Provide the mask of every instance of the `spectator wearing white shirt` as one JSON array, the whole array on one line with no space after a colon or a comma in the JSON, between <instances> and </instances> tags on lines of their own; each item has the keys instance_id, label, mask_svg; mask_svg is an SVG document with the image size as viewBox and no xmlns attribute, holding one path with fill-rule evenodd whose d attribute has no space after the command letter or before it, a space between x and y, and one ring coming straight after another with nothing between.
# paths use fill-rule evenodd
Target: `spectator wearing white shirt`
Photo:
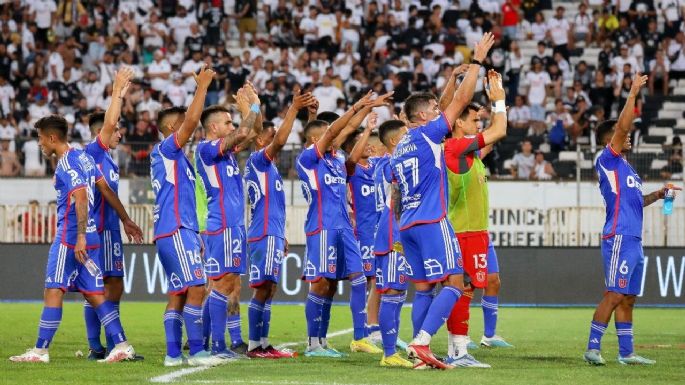
<instances>
[{"instance_id":1,"label":"spectator wearing white shirt","mask_svg":"<svg viewBox=\"0 0 685 385\"><path fill-rule=\"evenodd\" d=\"M629 55L629 49L628 45L624 44L620 46L620 55L614 57L611 62L611 66L613 70L618 73L622 72L625 64L630 64L633 71L634 71L640 67L636 58Z\"/></svg>"},{"instance_id":2,"label":"spectator wearing white shirt","mask_svg":"<svg viewBox=\"0 0 685 385\"><path fill-rule=\"evenodd\" d=\"M530 179L531 173L535 166L535 156L532 152L532 144L529 139L525 139L521 145L521 152L518 153L513 157L511 165L511 173L514 178L521 179Z\"/></svg>"},{"instance_id":3,"label":"spectator wearing white shirt","mask_svg":"<svg viewBox=\"0 0 685 385\"><path fill-rule=\"evenodd\" d=\"M662 94L667 96L669 88L668 84L669 80L670 62L664 53L663 49L657 49L655 59L652 59L649 64L649 74L648 87L650 96L654 95L655 85L656 81L660 81L662 88Z\"/></svg>"},{"instance_id":4,"label":"spectator wearing white shirt","mask_svg":"<svg viewBox=\"0 0 685 385\"><path fill-rule=\"evenodd\" d=\"M196 73L203 67L204 63L201 59L202 59L202 52L198 51L194 51L192 55L192 60L189 60L184 63L181 69L181 72L185 79L185 85L188 92L194 92L196 87L196 83L193 76Z\"/></svg>"},{"instance_id":5,"label":"spectator wearing white shirt","mask_svg":"<svg viewBox=\"0 0 685 385\"><path fill-rule=\"evenodd\" d=\"M664 36L674 38L681 28L683 17L685 14L685 0L660 0L659 7L665 20L664 27Z\"/></svg>"},{"instance_id":6,"label":"spectator wearing white shirt","mask_svg":"<svg viewBox=\"0 0 685 385\"><path fill-rule=\"evenodd\" d=\"M14 111L14 103L15 95L14 88L7 81L4 76L0 75L0 108L1 116L6 117L10 116Z\"/></svg>"},{"instance_id":7,"label":"spectator wearing white shirt","mask_svg":"<svg viewBox=\"0 0 685 385\"><path fill-rule=\"evenodd\" d=\"M100 83L104 84L104 85L108 84L113 83L114 78L116 73L116 66L114 63L114 54L110 51L106 51L103 57L103 61L99 63L98 67L100 74Z\"/></svg>"},{"instance_id":8,"label":"spectator wearing white shirt","mask_svg":"<svg viewBox=\"0 0 685 385\"><path fill-rule=\"evenodd\" d=\"M515 100L514 106L509 108L508 115L508 124L511 128L515 129L528 130L531 118L531 114L530 109L525 103L525 99L523 95L516 95Z\"/></svg>"},{"instance_id":9,"label":"spectator wearing white shirt","mask_svg":"<svg viewBox=\"0 0 685 385\"><path fill-rule=\"evenodd\" d=\"M90 71L88 74L86 79L82 79L78 84L78 87L81 93L87 101L87 108L92 109L96 107L97 98L104 92L105 86L99 81L99 77L97 71Z\"/></svg>"},{"instance_id":10,"label":"spectator wearing white shirt","mask_svg":"<svg viewBox=\"0 0 685 385\"><path fill-rule=\"evenodd\" d=\"M540 122L545 120L545 100L547 96L547 90L552 84L551 78L547 72L542 70L542 64L539 60L534 62L533 67L533 71L528 72L526 75L526 79L529 86L528 93L528 100L530 104L531 116L531 121Z\"/></svg>"},{"instance_id":11,"label":"spectator wearing white shirt","mask_svg":"<svg viewBox=\"0 0 685 385\"><path fill-rule=\"evenodd\" d=\"M165 94L173 106L185 106L185 102L188 94L188 90L183 83L183 76L179 73L175 73L171 75L172 83L168 85Z\"/></svg>"},{"instance_id":12,"label":"spectator wearing white shirt","mask_svg":"<svg viewBox=\"0 0 685 385\"><path fill-rule=\"evenodd\" d=\"M326 111L333 112L337 107L337 99L345 99L343 92L332 84L330 77L328 75L324 75L322 79L322 84L315 88L312 93L315 98L319 101L319 108L317 112L320 113Z\"/></svg>"},{"instance_id":13,"label":"spectator wearing white shirt","mask_svg":"<svg viewBox=\"0 0 685 385\"><path fill-rule=\"evenodd\" d=\"M188 14L187 10L182 6L178 6L177 11L177 16L168 19L168 24L173 34L174 39L179 50L183 53L186 38L191 35L191 31L190 26L198 22L192 14Z\"/></svg>"},{"instance_id":14,"label":"spectator wearing white shirt","mask_svg":"<svg viewBox=\"0 0 685 385\"><path fill-rule=\"evenodd\" d=\"M564 18L565 8L562 6L557 7L555 17L548 21L548 33L554 45L554 52L561 52L564 57L569 61L568 39L570 28L568 21Z\"/></svg>"},{"instance_id":15,"label":"spectator wearing white shirt","mask_svg":"<svg viewBox=\"0 0 685 385\"><path fill-rule=\"evenodd\" d=\"M354 64L360 62L360 57L359 53L354 51L352 42L347 42L344 47L344 51L338 53L335 59L335 66L334 68L337 74L343 82L347 81L350 78Z\"/></svg>"},{"instance_id":16,"label":"spectator wearing white shirt","mask_svg":"<svg viewBox=\"0 0 685 385\"><path fill-rule=\"evenodd\" d=\"M685 33L681 32L678 32L674 40L673 39L668 47L668 55L671 62L670 67L670 75L671 79L681 79L685 78Z\"/></svg>"},{"instance_id":17,"label":"spectator wearing white shirt","mask_svg":"<svg viewBox=\"0 0 685 385\"><path fill-rule=\"evenodd\" d=\"M160 48L164 47L164 41L169 31L167 27L163 21L159 19L159 14L154 11L150 13L149 20L143 23L141 27L141 34L143 38L143 46L150 51L154 51Z\"/></svg>"},{"instance_id":18,"label":"spectator wearing white shirt","mask_svg":"<svg viewBox=\"0 0 685 385\"><path fill-rule=\"evenodd\" d=\"M46 98L41 94L37 94L35 97L35 103L29 104L28 111L32 119L30 122L30 125L33 126L39 119L48 115L53 114L48 105Z\"/></svg>"},{"instance_id":19,"label":"spectator wearing white shirt","mask_svg":"<svg viewBox=\"0 0 685 385\"><path fill-rule=\"evenodd\" d=\"M24 143L22 147L22 151L24 155L24 175L31 177L44 177L46 173L44 160L41 154L40 148L37 139L38 136L36 131L33 131L31 135L31 139Z\"/></svg>"},{"instance_id":20,"label":"spectator wearing white shirt","mask_svg":"<svg viewBox=\"0 0 685 385\"><path fill-rule=\"evenodd\" d=\"M150 113L150 118L154 121L157 117L157 113L161 110L162 106L159 102L152 98L152 94L151 90L147 89L144 92L143 100L135 107L138 112L147 111Z\"/></svg>"},{"instance_id":21,"label":"spectator wearing white shirt","mask_svg":"<svg viewBox=\"0 0 685 385\"><path fill-rule=\"evenodd\" d=\"M21 35L21 43L22 55L25 61L32 61L35 56L36 47L35 36L37 32L37 28L35 22L30 22L28 23L24 23L22 28Z\"/></svg>"},{"instance_id":22,"label":"spectator wearing white shirt","mask_svg":"<svg viewBox=\"0 0 685 385\"><path fill-rule=\"evenodd\" d=\"M62 75L64 68L64 61L61 55L58 50L58 44L53 44L50 48L50 54L48 58L48 62L47 79L48 84L59 81L63 81Z\"/></svg>"},{"instance_id":23,"label":"spectator wearing white shirt","mask_svg":"<svg viewBox=\"0 0 685 385\"><path fill-rule=\"evenodd\" d=\"M317 32L317 38L320 42L324 37L329 37L332 42L336 42L336 30L338 25L336 16L332 13L329 5L325 3L322 7L322 13L318 14L316 18Z\"/></svg>"},{"instance_id":24,"label":"spectator wearing white shirt","mask_svg":"<svg viewBox=\"0 0 685 385\"><path fill-rule=\"evenodd\" d=\"M587 4L582 1L578 7L578 13L574 16L571 24L572 32L574 43L577 41L584 41L587 47L592 42L593 34L593 22L592 17L587 11Z\"/></svg>"},{"instance_id":25,"label":"spectator wearing white shirt","mask_svg":"<svg viewBox=\"0 0 685 385\"><path fill-rule=\"evenodd\" d=\"M537 150L535 153L535 162L534 167L530 175L530 180L551 180L556 174L554 169L550 163L544 159L544 155L541 151Z\"/></svg>"},{"instance_id":26,"label":"spectator wearing white shirt","mask_svg":"<svg viewBox=\"0 0 685 385\"><path fill-rule=\"evenodd\" d=\"M57 10L57 5L54 0L31 0L29 4L28 12L32 17L36 24L37 28L37 32L35 38L37 43L43 48L48 43L48 32L54 24L55 20L55 14Z\"/></svg>"},{"instance_id":27,"label":"spectator wearing white shirt","mask_svg":"<svg viewBox=\"0 0 685 385\"><path fill-rule=\"evenodd\" d=\"M171 65L164 57L162 50L156 50L154 54L154 59L147 67L147 75L151 80L151 86L153 90L160 92L164 91L168 87L171 71Z\"/></svg>"},{"instance_id":28,"label":"spectator wearing white shirt","mask_svg":"<svg viewBox=\"0 0 685 385\"><path fill-rule=\"evenodd\" d=\"M548 26L544 18L544 14L541 12L535 13L535 21L531 24L530 28L530 32L528 36L529 40L540 41L545 40L547 36Z\"/></svg>"},{"instance_id":29,"label":"spectator wearing white shirt","mask_svg":"<svg viewBox=\"0 0 685 385\"><path fill-rule=\"evenodd\" d=\"M318 10L316 6L312 5L309 8L309 15L301 19L299 25L299 29L303 36L303 42L305 46L310 46L316 43L317 39L317 18Z\"/></svg>"}]
</instances>

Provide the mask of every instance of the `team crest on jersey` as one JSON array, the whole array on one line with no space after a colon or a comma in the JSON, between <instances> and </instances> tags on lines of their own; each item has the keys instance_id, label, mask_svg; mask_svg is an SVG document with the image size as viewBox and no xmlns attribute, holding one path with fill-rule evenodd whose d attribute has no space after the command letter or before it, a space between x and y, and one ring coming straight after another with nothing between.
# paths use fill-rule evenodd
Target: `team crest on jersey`
<instances>
[{"instance_id":1,"label":"team crest on jersey","mask_svg":"<svg viewBox=\"0 0 685 385\"><path fill-rule=\"evenodd\" d=\"M484 282L485 280L485 273L482 271L480 271L476 273L476 278L477 282Z\"/></svg>"},{"instance_id":2,"label":"team crest on jersey","mask_svg":"<svg viewBox=\"0 0 685 385\"><path fill-rule=\"evenodd\" d=\"M115 261L114 266L115 266L115 270L119 271L123 270L123 262L121 261Z\"/></svg>"},{"instance_id":3,"label":"team crest on jersey","mask_svg":"<svg viewBox=\"0 0 685 385\"><path fill-rule=\"evenodd\" d=\"M461 268L463 268L463 261L461 256L457 258L457 265Z\"/></svg>"},{"instance_id":4,"label":"team crest on jersey","mask_svg":"<svg viewBox=\"0 0 685 385\"><path fill-rule=\"evenodd\" d=\"M235 267L240 266L241 262L241 258L239 257L232 257L233 267Z\"/></svg>"},{"instance_id":5,"label":"team crest on jersey","mask_svg":"<svg viewBox=\"0 0 685 385\"><path fill-rule=\"evenodd\" d=\"M626 288L627 286L628 280L625 278L619 278L618 283L619 288Z\"/></svg>"},{"instance_id":6,"label":"team crest on jersey","mask_svg":"<svg viewBox=\"0 0 685 385\"><path fill-rule=\"evenodd\" d=\"M201 279L203 276L203 269L198 267L194 270L194 274L197 279Z\"/></svg>"},{"instance_id":7,"label":"team crest on jersey","mask_svg":"<svg viewBox=\"0 0 685 385\"><path fill-rule=\"evenodd\" d=\"M402 273L399 277L399 282L400 284L404 284L406 281L406 276L403 274Z\"/></svg>"},{"instance_id":8,"label":"team crest on jersey","mask_svg":"<svg viewBox=\"0 0 685 385\"><path fill-rule=\"evenodd\" d=\"M335 273L336 271L336 265L334 264L329 264L328 267L328 272L331 273Z\"/></svg>"},{"instance_id":9,"label":"team crest on jersey","mask_svg":"<svg viewBox=\"0 0 685 385\"><path fill-rule=\"evenodd\" d=\"M278 267L274 267L273 270L273 274L274 276L278 276L279 274L279 269Z\"/></svg>"},{"instance_id":10,"label":"team crest on jersey","mask_svg":"<svg viewBox=\"0 0 685 385\"><path fill-rule=\"evenodd\" d=\"M372 264L370 262L366 262L363 264L364 270L364 271L369 272L372 270Z\"/></svg>"}]
</instances>

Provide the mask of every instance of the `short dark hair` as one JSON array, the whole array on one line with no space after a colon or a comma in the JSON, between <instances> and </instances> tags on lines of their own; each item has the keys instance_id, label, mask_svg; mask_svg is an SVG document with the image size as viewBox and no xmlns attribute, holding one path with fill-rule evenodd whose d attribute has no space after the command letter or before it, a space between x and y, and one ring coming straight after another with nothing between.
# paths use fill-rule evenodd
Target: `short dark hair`
<instances>
[{"instance_id":1,"label":"short dark hair","mask_svg":"<svg viewBox=\"0 0 685 385\"><path fill-rule=\"evenodd\" d=\"M398 120L392 119L394 120L388 120L381 124L378 130L379 132L379 137L382 143L387 147L389 147L389 137L394 133L399 130L406 125L404 121Z\"/></svg>"},{"instance_id":2,"label":"short dark hair","mask_svg":"<svg viewBox=\"0 0 685 385\"><path fill-rule=\"evenodd\" d=\"M60 139L65 140L67 139L68 126L67 122L65 118L59 115L48 115L38 120L33 126L38 130L43 131L51 131L57 133Z\"/></svg>"},{"instance_id":3,"label":"short dark hair","mask_svg":"<svg viewBox=\"0 0 685 385\"><path fill-rule=\"evenodd\" d=\"M317 115L316 119L319 120L327 122L329 124L331 124L340 117L337 113L328 111L323 111Z\"/></svg>"},{"instance_id":4,"label":"short dark hair","mask_svg":"<svg viewBox=\"0 0 685 385\"><path fill-rule=\"evenodd\" d=\"M410 121L422 109L426 107L430 100L437 100L436 96L431 93L425 92L421 92L419 93L415 93L409 96L406 100L403 108L406 116Z\"/></svg>"},{"instance_id":5,"label":"short dark hair","mask_svg":"<svg viewBox=\"0 0 685 385\"><path fill-rule=\"evenodd\" d=\"M166 119L171 116L179 114L183 114L187 111L185 107L173 106L175 107L168 107L170 108L163 109L158 113L157 117L158 127L163 127Z\"/></svg>"},{"instance_id":6,"label":"short dark hair","mask_svg":"<svg viewBox=\"0 0 685 385\"><path fill-rule=\"evenodd\" d=\"M105 117L105 113L101 112L94 112L89 115L89 120L88 120L91 131L94 131L101 128L104 124Z\"/></svg>"},{"instance_id":7,"label":"short dark hair","mask_svg":"<svg viewBox=\"0 0 685 385\"><path fill-rule=\"evenodd\" d=\"M479 103L475 102L470 102L464 109L461 114L459 118L459 119L464 120L469 117L468 116L471 110L472 111L478 112L482 107Z\"/></svg>"},{"instance_id":8,"label":"short dark hair","mask_svg":"<svg viewBox=\"0 0 685 385\"><path fill-rule=\"evenodd\" d=\"M318 120L313 120L307 123L304 128L303 131L303 135L307 138L311 130L314 129L322 127L326 127L330 124L329 123L325 121L316 119Z\"/></svg>"},{"instance_id":9,"label":"short dark hair","mask_svg":"<svg viewBox=\"0 0 685 385\"><path fill-rule=\"evenodd\" d=\"M262 126L263 129L275 128L275 124L271 121L263 121Z\"/></svg>"},{"instance_id":10,"label":"short dark hair","mask_svg":"<svg viewBox=\"0 0 685 385\"><path fill-rule=\"evenodd\" d=\"M214 114L219 113L230 113L230 112L227 108L220 105L212 105L207 108L202 112L200 120L201 124L203 128L207 128L208 119Z\"/></svg>"},{"instance_id":11,"label":"short dark hair","mask_svg":"<svg viewBox=\"0 0 685 385\"><path fill-rule=\"evenodd\" d=\"M617 119L610 119L602 122L597 126L596 135L596 141L603 146L606 141L604 140L607 135L613 134L614 128L617 123Z\"/></svg>"}]
</instances>

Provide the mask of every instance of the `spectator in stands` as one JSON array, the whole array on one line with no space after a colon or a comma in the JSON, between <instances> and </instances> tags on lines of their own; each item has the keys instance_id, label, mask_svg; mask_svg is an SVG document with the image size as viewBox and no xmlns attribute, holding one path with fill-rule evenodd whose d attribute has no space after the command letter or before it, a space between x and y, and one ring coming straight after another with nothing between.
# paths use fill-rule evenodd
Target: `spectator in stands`
<instances>
[{"instance_id":1,"label":"spectator in stands","mask_svg":"<svg viewBox=\"0 0 685 385\"><path fill-rule=\"evenodd\" d=\"M649 74L648 87L650 96L654 96L655 84L661 84L661 91L663 95L668 95L669 83L670 62L662 49L657 49L655 58L649 62Z\"/></svg>"},{"instance_id":2,"label":"spectator in stands","mask_svg":"<svg viewBox=\"0 0 685 385\"><path fill-rule=\"evenodd\" d=\"M153 134L148 121L144 120L140 120L136 123L134 132L126 136L126 142L130 149L131 158L131 168L133 173L137 175L148 175L150 162L149 154L156 139Z\"/></svg>"},{"instance_id":3,"label":"spectator in stands","mask_svg":"<svg viewBox=\"0 0 685 385\"><path fill-rule=\"evenodd\" d=\"M240 48L245 47L245 34L249 32L253 38L257 31L257 0L235 0L235 13L233 16L238 21L239 38Z\"/></svg>"},{"instance_id":4,"label":"spectator in stands","mask_svg":"<svg viewBox=\"0 0 685 385\"><path fill-rule=\"evenodd\" d=\"M506 55L505 72L507 79L507 103L511 105L514 96L518 94L521 73L525 64L525 59L522 54L519 45L517 41L512 41L509 46L509 50Z\"/></svg>"},{"instance_id":5,"label":"spectator in stands","mask_svg":"<svg viewBox=\"0 0 685 385\"><path fill-rule=\"evenodd\" d=\"M664 36L668 38L673 38L680 30L683 18L685 15L685 6L681 0L663 0L658 3L665 20L664 31Z\"/></svg>"},{"instance_id":6,"label":"spectator in stands","mask_svg":"<svg viewBox=\"0 0 685 385\"><path fill-rule=\"evenodd\" d=\"M619 51L619 55L613 58L610 65L612 70L616 73L623 72L624 66L626 64L630 64L632 70L638 69L639 65L637 59L629 55L629 46L626 44L622 44Z\"/></svg>"},{"instance_id":7,"label":"spectator in stands","mask_svg":"<svg viewBox=\"0 0 685 385\"><path fill-rule=\"evenodd\" d=\"M36 243L43 242L43 238L44 218L41 212L40 203L36 200L30 200L26 211L17 218L18 223L22 225L22 232L24 243Z\"/></svg>"},{"instance_id":8,"label":"spectator in stands","mask_svg":"<svg viewBox=\"0 0 685 385\"><path fill-rule=\"evenodd\" d=\"M587 10L587 5L585 2L581 2L578 7L578 13L573 17L571 25L571 34L574 45L578 41L584 41L586 47L589 46L592 41L594 27L592 17Z\"/></svg>"},{"instance_id":9,"label":"spectator in stands","mask_svg":"<svg viewBox=\"0 0 685 385\"><path fill-rule=\"evenodd\" d=\"M672 40L668 46L668 54L670 62L670 79L685 79L685 33L681 31L677 33L674 40Z\"/></svg>"},{"instance_id":10,"label":"spectator in stands","mask_svg":"<svg viewBox=\"0 0 685 385\"><path fill-rule=\"evenodd\" d=\"M30 139L24 143L22 149L24 161L24 166L25 176L34 177L44 177L46 173L45 163L40 150L37 139L38 136L36 131L32 131Z\"/></svg>"},{"instance_id":11,"label":"spectator in stands","mask_svg":"<svg viewBox=\"0 0 685 385\"><path fill-rule=\"evenodd\" d=\"M667 165L662 168L660 174L663 179L670 179L674 177L674 174L682 174L683 170L683 148L681 140L679 136L674 136L671 146L667 149L666 153L668 157L668 161Z\"/></svg>"},{"instance_id":12,"label":"spectator in stands","mask_svg":"<svg viewBox=\"0 0 685 385\"><path fill-rule=\"evenodd\" d=\"M545 160L544 155L540 150L535 150L535 163L532 171L530 175L530 180L550 180L557 175L556 174L552 165L552 164Z\"/></svg>"},{"instance_id":13,"label":"spectator in stands","mask_svg":"<svg viewBox=\"0 0 685 385\"><path fill-rule=\"evenodd\" d=\"M518 39L518 29L519 19L518 6L514 4L512 0L505 0L501 7L500 21L500 25L503 29L503 36L511 40Z\"/></svg>"},{"instance_id":14,"label":"spectator in stands","mask_svg":"<svg viewBox=\"0 0 685 385\"><path fill-rule=\"evenodd\" d=\"M532 151L532 142L528 139L524 139L521 145L521 152L518 153L513 157L510 170L513 177L517 179L529 179L532 171L535 165L535 157Z\"/></svg>"},{"instance_id":15,"label":"spectator in stands","mask_svg":"<svg viewBox=\"0 0 685 385\"><path fill-rule=\"evenodd\" d=\"M530 109L525 103L525 97L522 95L515 95L515 105L509 108L508 115L508 123L509 127L513 129L528 130L530 126L530 119L531 114Z\"/></svg>"},{"instance_id":16,"label":"spectator in stands","mask_svg":"<svg viewBox=\"0 0 685 385\"><path fill-rule=\"evenodd\" d=\"M545 102L548 91L552 86L552 82L548 73L542 69L542 61L535 61L533 64L533 71L526 73L527 84L529 85L527 99L530 105L531 119L533 125L538 125L545 120Z\"/></svg>"},{"instance_id":17,"label":"spectator in stands","mask_svg":"<svg viewBox=\"0 0 685 385\"><path fill-rule=\"evenodd\" d=\"M591 85L593 78L593 74L584 60L580 60L576 66L576 69L573 76L574 82L579 82L584 89L589 89Z\"/></svg>"},{"instance_id":18,"label":"spectator in stands","mask_svg":"<svg viewBox=\"0 0 685 385\"><path fill-rule=\"evenodd\" d=\"M536 12L534 20L530 27L530 31L528 34L528 39L540 42L544 41L547 37L548 26L545 20L542 12Z\"/></svg>"},{"instance_id":19,"label":"spectator in stands","mask_svg":"<svg viewBox=\"0 0 685 385\"><path fill-rule=\"evenodd\" d=\"M564 18L565 8L562 6L558 6L554 17L548 21L548 35L554 46L554 52L560 52L566 60L569 60L570 54L568 47L568 42L569 32L571 28L569 22Z\"/></svg>"},{"instance_id":20,"label":"spectator in stands","mask_svg":"<svg viewBox=\"0 0 685 385\"><path fill-rule=\"evenodd\" d=\"M48 37L50 29L54 24L54 18L57 8L55 1L51 0L37 0L29 3L28 13L35 22L37 26L37 32L35 38L38 47L45 47L49 41Z\"/></svg>"},{"instance_id":21,"label":"spectator in stands","mask_svg":"<svg viewBox=\"0 0 685 385\"><path fill-rule=\"evenodd\" d=\"M599 30L599 34L597 34L597 43L599 44L608 40L612 38L615 32L619 27L619 22L617 17L606 7L603 7L601 13L601 14L597 22L597 29Z\"/></svg>"},{"instance_id":22,"label":"spectator in stands","mask_svg":"<svg viewBox=\"0 0 685 385\"><path fill-rule=\"evenodd\" d=\"M15 177L21 174L21 165L19 161L15 151L10 149L10 139L1 138L0 141L0 177Z\"/></svg>"}]
</instances>

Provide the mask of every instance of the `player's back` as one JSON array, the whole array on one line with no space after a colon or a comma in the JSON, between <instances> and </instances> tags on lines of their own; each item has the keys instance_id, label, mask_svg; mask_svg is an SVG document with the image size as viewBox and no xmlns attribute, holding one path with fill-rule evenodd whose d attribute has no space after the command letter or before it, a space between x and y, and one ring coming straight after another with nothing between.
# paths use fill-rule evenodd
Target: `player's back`
<instances>
[{"instance_id":1,"label":"player's back","mask_svg":"<svg viewBox=\"0 0 685 385\"><path fill-rule=\"evenodd\" d=\"M302 182L301 186L303 194L309 206L305 227L305 232L309 235L317 233L323 229L336 229L351 228L346 202L347 176L344 164L344 157L340 151L334 154L327 152L321 155L314 144L303 150L298 157L296 166L298 174Z\"/></svg>"},{"instance_id":2,"label":"player's back","mask_svg":"<svg viewBox=\"0 0 685 385\"><path fill-rule=\"evenodd\" d=\"M616 234L629 235L642 238L643 210L642 182L640 178L624 157L615 151L608 145L601 153L596 162L595 167L598 174L600 191L603 197L606 208L606 219L603 231L603 237L608 238Z\"/></svg>"},{"instance_id":3,"label":"player's back","mask_svg":"<svg viewBox=\"0 0 685 385\"><path fill-rule=\"evenodd\" d=\"M72 194L79 189L85 189L88 201L88 221L86 230L87 244L89 248L99 247L99 238L94 217L94 199L95 183L101 176L92 158L82 150L70 148L60 159L55 170L54 185L57 195L57 229L56 240L69 247L74 247L77 239L77 229L78 221L75 204Z\"/></svg>"},{"instance_id":4,"label":"player's back","mask_svg":"<svg viewBox=\"0 0 685 385\"><path fill-rule=\"evenodd\" d=\"M399 241L399 227L394 215L391 197L392 195L392 179L393 181L392 168L390 162L390 154L378 159L374 174L375 192L375 200L376 208L379 213L379 219L376 227L374 249L374 254L379 255L387 254L392 250L394 241Z\"/></svg>"},{"instance_id":5,"label":"player's back","mask_svg":"<svg viewBox=\"0 0 685 385\"><path fill-rule=\"evenodd\" d=\"M151 173L152 185L155 196L155 206L153 212L155 240L172 235L181 227L197 232L198 226L196 212L195 189L195 173L192 165L175 139L175 133L155 145L150 155L151 159Z\"/></svg>"},{"instance_id":6,"label":"player's back","mask_svg":"<svg viewBox=\"0 0 685 385\"><path fill-rule=\"evenodd\" d=\"M222 152L221 148L223 140L204 140L199 143L196 150L196 162L198 166L198 172L204 183L208 199L207 234L216 234L227 228L238 226L244 226L244 195L243 184L238 163L232 151Z\"/></svg>"},{"instance_id":7,"label":"player's back","mask_svg":"<svg viewBox=\"0 0 685 385\"><path fill-rule=\"evenodd\" d=\"M368 159L368 165L356 164L354 168L354 174L350 175L348 179L355 219L355 234L359 239L361 231L365 231L369 229L374 229L377 224L380 212L376 209L374 174L376 168L376 164L380 158L374 157Z\"/></svg>"},{"instance_id":8,"label":"player's back","mask_svg":"<svg viewBox=\"0 0 685 385\"><path fill-rule=\"evenodd\" d=\"M119 167L109 153L109 148L102 143L99 134L95 140L85 146L85 152L92 157L97 167L114 193L118 195L119 179ZM99 233L104 230L120 230L119 217L113 207L106 202L100 191L96 189L94 192L94 216Z\"/></svg>"},{"instance_id":9,"label":"player's back","mask_svg":"<svg viewBox=\"0 0 685 385\"><path fill-rule=\"evenodd\" d=\"M446 198L446 179L444 157L441 146L441 142L450 130L450 126L443 114L423 126L409 129L397 146L390 161L399 184L402 196L402 214L400 220L401 230L417 224L437 222L445 216L447 207Z\"/></svg>"},{"instance_id":10,"label":"player's back","mask_svg":"<svg viewBox=\"0 0 685 385\"><path fill-rule=\"evenodd\" d=\"M251 220L248 232L248 241L256 241L267 235L274 235L285 239L285 197L282 178L276 166L266 153L265 149L251 153L246 165L245 176L248 198L250 202L251 214Z\"/></svg>"}]
</instances>

